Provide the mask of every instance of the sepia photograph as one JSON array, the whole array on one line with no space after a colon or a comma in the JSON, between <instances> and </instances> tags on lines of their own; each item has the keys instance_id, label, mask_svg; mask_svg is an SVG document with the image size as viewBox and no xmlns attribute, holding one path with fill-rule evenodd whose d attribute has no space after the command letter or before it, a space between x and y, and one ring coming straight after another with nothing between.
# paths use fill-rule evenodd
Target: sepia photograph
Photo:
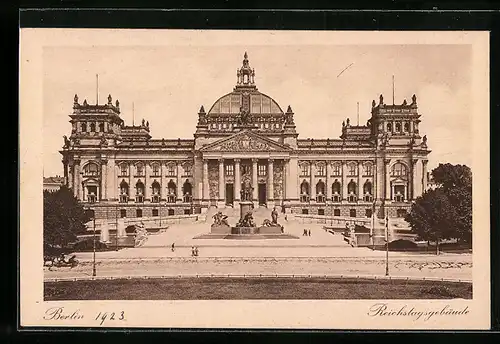
<instances>
[{"instance_id":1,"label":"sepia photograph","mask_svg":"<svg viewBox=\"0 0 500 344\"><path fill-rule=\"evenodd\" d=\"M33 99L21 114L21 146L36 143L20 161L32 166L21 172L21 241L21 297L41 307L35 312L25 301L31 324L86 326L134 326L148 325L139 308L174 309L173 318L185 307L182 319L162 323L165 327L248 326L303 326L322 316L318 325L376 328L487 326L489 317L489 206L488 97L488 35L483 33L278 32L158 30L25 30L21 34L21 99ZM281 316L284 323L241 320L245 313L259 316L275 303L273 313ZM219 309L218 319L206 322L187 318L187 314L197 313L197 320ZM343 320L328 322L329 311L338 319L352 303L353 311ZM307 319L303 324L292 319L302 311Z\"/></svg>"}]
</instances>

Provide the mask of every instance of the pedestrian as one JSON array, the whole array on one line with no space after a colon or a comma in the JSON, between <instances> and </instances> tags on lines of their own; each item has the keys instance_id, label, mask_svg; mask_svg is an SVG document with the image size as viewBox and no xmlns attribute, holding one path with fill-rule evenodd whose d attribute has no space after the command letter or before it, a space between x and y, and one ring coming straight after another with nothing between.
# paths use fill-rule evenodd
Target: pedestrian
<instances>
[{"instance_id":1,"label":"pedestrian","mask_svg":"<svg viewBox=\"0 0 500 344\"><path fill-rule=\"evenodd\" d=\"M194 251L195 256L198 256L199 252L198 251L198 247L196 247L195 246Z\"/></svg>"},{"instance_id":2,"label":"pedestrian","mask_svg":"<svg viewBox=\"0 0 500 344\"><path fill-rule=\"evenodd\" d=\"M308 236L311 236L311 230L309 228L308 232Z\"/></svg>"},{"instance_id":3,"label":"pedestrian","mask_svg":"<svg viewBox=\"0 0 500 344\"><path fill-rule=\"evenodd\" d=\"M175 243L172 243L171 250L173 253L175 250Z\"/></svg>"},{"instance_id":4,"label":"pedestrian","mask_svg":"<svg viewBox=\"0 0 500 344\"><path fill-rule=\"evenodd\" d=\"M195 255L195 248L196 247L192 246L191 251L192 256L194 257Z\"/></svg>"}]
</instances>

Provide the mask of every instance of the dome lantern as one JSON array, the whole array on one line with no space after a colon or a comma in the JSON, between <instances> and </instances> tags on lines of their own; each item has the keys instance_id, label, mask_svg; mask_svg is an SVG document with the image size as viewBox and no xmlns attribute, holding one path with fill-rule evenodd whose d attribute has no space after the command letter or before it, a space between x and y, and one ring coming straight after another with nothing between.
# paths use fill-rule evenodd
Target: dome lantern
<instances>
[{"instance_id":1,"label":"dome lantern","mask_svg":"<svg viewBox=\"0 0 500 344\"><path fill-rule=\"evenodd\" d=\"M255 75L255 70L250 67L247 52L244 52L244 57L241 68L237 70L237 85L240 86L253 86L255 83L254 79Z\"/></svg>"}]
</instances>

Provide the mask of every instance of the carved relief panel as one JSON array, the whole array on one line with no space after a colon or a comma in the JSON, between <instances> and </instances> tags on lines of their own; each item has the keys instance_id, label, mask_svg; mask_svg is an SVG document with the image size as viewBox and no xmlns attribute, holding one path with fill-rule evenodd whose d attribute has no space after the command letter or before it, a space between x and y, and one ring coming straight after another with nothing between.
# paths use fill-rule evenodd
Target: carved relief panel
<instances>
[{"instance_id":1,"label":"carved relief panel","mask_svg":"<svg viewBox=\"0 0 500 344\"><path fill-rule=\"evenodd\" d=\"M218 192L219 172L218 168L219 170L218 164L213 164L209 163L208 166L209 191L210 198L212 199L216 199L219 197Z\"/></svg>"},{"instance_id":2,"label":"carved relief panel","mask_svg":"<svg viewBox=\"0 0 500 344\"><path fill-rule=\"evenodd\" d=\"M280 163L278 164L275 163L273 167L273 175L274 195L274 199L280 199L284 198L283 189L283 174L284 170L283 168L283 164Z\"/></svg>"}]
</instances>

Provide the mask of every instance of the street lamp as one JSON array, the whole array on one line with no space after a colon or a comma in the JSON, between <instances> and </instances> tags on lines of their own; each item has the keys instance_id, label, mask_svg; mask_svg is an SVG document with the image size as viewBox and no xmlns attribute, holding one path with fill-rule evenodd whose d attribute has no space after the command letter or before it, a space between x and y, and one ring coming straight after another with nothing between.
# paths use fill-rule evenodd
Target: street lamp
<instances>
[{"instance_id":1,"label":"street lamp","mask_svg":"<svg viewBox=\"0 0 500 344\"><path fill-rule=\"evenodd\" d=\"M389 254L388 244L389 246L389 231L388 233L389 227L388 229L389 221L387 213L386 215L385 232L386 250L386 265L385 276L389 276L389 260L388 262L389 257L388 252Z\"/></svg>"},{"instance_id":2,"label":"street lamp","mask_svg":"<svg viewBox=\"0 0 500 344\"><path fill-rule=\"evenodd\" d=\"M92 210L93 220L93 269L92 276L95 277L96 275L96 235L95 216L95 210Z\"/></svg>"}]
</instances>

